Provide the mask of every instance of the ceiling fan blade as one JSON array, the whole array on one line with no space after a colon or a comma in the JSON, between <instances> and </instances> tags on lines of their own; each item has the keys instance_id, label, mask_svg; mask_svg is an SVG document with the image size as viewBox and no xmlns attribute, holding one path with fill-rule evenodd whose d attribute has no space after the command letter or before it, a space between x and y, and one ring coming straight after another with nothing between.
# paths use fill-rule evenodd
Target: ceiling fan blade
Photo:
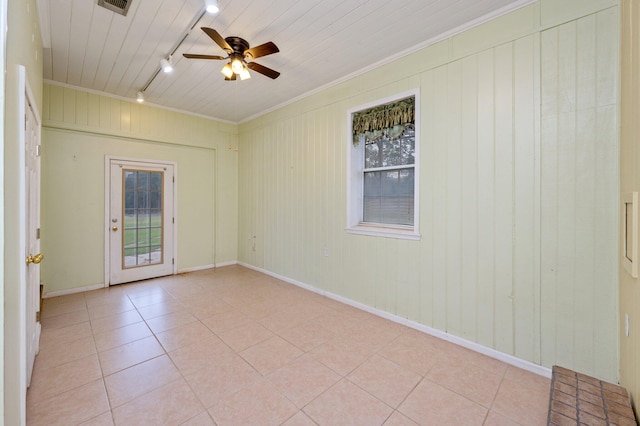
<instances>
[{"instance_id":1,"label":"ceiling fan blade","mask_svg":"<svg viewBox=\"0 0 640 426\"><path fill-rule=\"evenodd\" d=\"M228 58L220 56L214 55L209 55L193 54L183 53L184 58L197 59L202 59L219 60L223 60Z\"/></svg>"},{"instance_id":2,"label":"ceiling fan blade","mask_svg":"<svg viewBox=\"0 0 640 426\"><path fill-rule=\"evenodd\" d=\"M215 30L211 28L207 27L201 27L202 30L215 42L224 50L228 53L232 53L234 51L231 47L221 35Z\"/></svg>"},{"instance_id":3,"label":"ceiling fan blade","mask_svg":"<svg viewBox=\"0 0 640 426\"><path fill-rule=\"evenodd\" d=\"M278 47L272 42L268 42L263 44L249 49L244 52L244 56L250 58L248 59L253 59L279 52Z\"/></svg>"},{"instance_id":4,"label":"ceiling fan blade","mask_svg":"<svg viewBox=\"0 0 640 426\"><path fill-rule=\"evenodd\" d=\"M247 63L247 67L252 70L262 74L273 79L277 79L280 74L280 73L274 70L254 62L249 62L251 63Z\"/></svg>"}]
</instances>

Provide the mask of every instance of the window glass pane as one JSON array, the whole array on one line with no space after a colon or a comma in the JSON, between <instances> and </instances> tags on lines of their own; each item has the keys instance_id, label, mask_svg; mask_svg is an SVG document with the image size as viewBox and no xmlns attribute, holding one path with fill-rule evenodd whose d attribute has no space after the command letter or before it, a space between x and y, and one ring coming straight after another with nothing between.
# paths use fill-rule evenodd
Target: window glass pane
<instances>
[{"instance_id":1,"label":"window glass pane","mask_svg":"<svg viewBox=\"0 0 640 426\"><path fill-rule=\"evenodd\" d=\"M156 173L158 172L154 173L150 173L150 190L153 191L161 191L162 189L162 173Z\"/></svg>"},{"instance_id":2,"label":"window glass pane","mask_svg":"<svg viewBox=\"0 0 640 426\"><path fill-rule=\"evenodd\" d=\"M133 267L162 262L162 234L163 220L162 201L163 195L162 190L163 172L128 170L123 170L124 183L123 205L124 221L123 226L124 230L123 237L123 263L124 267Z\"/></svg>"},{"instance_id":3,"label":"window glass pane","mask_svg":"<svg viewBox=\"0 0 640 426\"><path fill-rule=\"evenodd\" d=\"M397 170L373 172L367 172L364 176L364 206L363 218L364 222L410 226L414 224L414 168Z\"/></svg>"},{"instance_id":4,"label":"window glass pane","mask_svg":"<svg viewBox=\"0 0 640 426\"><path fill-rule=\"evenodd\" d=\"M140 191L148 191L149 189L149 177L150 173L148 172L144 172L141 171L137 172L137 190Z\"/></svg>"},{"instance_id":5,"label":"window glass pane","mask_svg":"<svg viewBox=\"0 0 640 426\"><path fill-rule=\"evenodd\" d=\"M161 209L162 205L162 194L163 193L154 191L149 193L149 207L152 209Z\"/></svg>"},{"instance_id":6,"label":"window glass pane","mask_svg":"<svg viewBox=\"0 0 640 426\"><path fill-rule=\"evenodd\" d=\"M137 262L136 249L134 248L129 248L124 250L124 266L127 267L137 266Z\"/></svg>"},{"instance_id":7,"label":"window glass pane","mask_svg":"<svg viewBox=\"0 0 640 426\"><path fill-rule=\"evenodd\" d=\"M408 126L401 138L391 140L383 135L374 141L367 140L365 147L365 168L371 168L415 164L415 133L414 129Z\"/></svg>"}]
</instances>

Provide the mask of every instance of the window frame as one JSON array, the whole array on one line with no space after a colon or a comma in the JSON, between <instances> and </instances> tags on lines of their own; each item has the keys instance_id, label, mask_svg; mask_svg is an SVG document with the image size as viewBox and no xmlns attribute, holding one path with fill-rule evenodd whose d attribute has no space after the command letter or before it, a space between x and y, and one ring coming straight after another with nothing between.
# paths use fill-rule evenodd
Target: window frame
<instances>
[{"instance_id":1,"label":"window frame","mask_svg":"<svg viewBox=\"0 0 640 426\"><path fill-rule=\"evenodd\" d=\"M413 89L351 108L347 112L347 210L347 221L346 232L354 234L385 237L402 239L419 240L421 236L419 230L419 203L420 161L420 97L419 89ZM414 218L412 226L370 223L363 221L364 215L364 176L365 172L364 163L364 143L353 145L353 117L355 113L365 110L406 99L411 97L415 98L414 116L415 136L414 187Z\"/></svg>"}]
</instances>

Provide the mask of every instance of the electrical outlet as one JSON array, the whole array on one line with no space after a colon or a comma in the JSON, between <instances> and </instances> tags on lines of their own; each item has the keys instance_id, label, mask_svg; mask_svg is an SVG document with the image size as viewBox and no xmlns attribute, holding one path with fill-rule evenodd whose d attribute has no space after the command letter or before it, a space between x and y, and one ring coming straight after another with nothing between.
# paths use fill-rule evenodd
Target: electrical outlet
<instances>
[{"instance_id":1,"label":"electrical outlet","mask_svg":"<svg viewBox=\"0 0 640 426\"><path fill-rule=\"evenodd\" d=\"M328 247L324 247L323 250L323 255L324 257L328 257L329 255L329 251Z\"/></svg>"},{"instance_id":2,"label":"electrical outlet","mask_svg":"<svg viewBox=\"0 0 640 426\"><path fill-rule=\"evenodd\" d=\"M626 337L629 337L629 317L627 313L625 313L625 333Z\"/></svg>"}]
</instances>

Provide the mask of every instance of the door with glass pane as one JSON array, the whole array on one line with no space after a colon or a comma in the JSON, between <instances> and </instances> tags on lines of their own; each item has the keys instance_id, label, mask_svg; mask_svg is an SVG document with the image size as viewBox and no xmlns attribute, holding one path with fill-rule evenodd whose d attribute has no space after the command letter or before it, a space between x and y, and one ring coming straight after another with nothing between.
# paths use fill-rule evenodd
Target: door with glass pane
<instances>
[{"instance_id":1,"label":"door with glass pane","mask_svg":"<svg viewBox=\"0 0 640 426\"><path fill-rule=\"evenodd\" d=\"M110 160L110 202L108 223L110 264L109 284L117 284L167 275L174 273L174 185L174 164L167 164Z\"/></svg>"}]
</instances>

